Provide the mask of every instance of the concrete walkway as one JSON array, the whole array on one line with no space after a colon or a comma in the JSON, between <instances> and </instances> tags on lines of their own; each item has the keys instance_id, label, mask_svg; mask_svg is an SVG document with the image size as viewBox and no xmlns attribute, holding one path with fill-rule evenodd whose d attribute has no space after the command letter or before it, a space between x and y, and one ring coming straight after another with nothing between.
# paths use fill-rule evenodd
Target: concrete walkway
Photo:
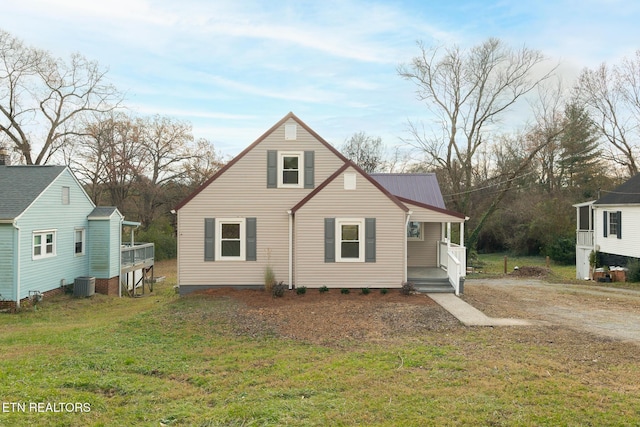
<instances>
[{"instance_id":1,"label":"concrete walkway","mask_svg":"<svg viewBox=\"0 0 640 427\"><path fill-rule=\"evenodd\" d=\"M525 326L533 324L526 320L506 318L491 318L453 294L443 293L427 293L426 295L437 303L459 320L466 326Z\"/></svg>"}]
</instances>

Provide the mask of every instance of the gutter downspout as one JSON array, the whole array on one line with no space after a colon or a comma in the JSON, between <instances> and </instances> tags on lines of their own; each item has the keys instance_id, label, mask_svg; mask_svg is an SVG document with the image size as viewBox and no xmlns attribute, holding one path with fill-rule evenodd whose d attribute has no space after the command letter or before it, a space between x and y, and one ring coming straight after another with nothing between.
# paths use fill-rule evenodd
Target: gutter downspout
<instances>
[{"instance_id":1,"label":"gutter downspout","mask_svg":"<svg viewBox=\"0 0 640 427\"><path fill-rule=\"evenodd\" d=\"M404 231L403 236L404 234L404 254L403 283L407 282L408 255L407 240L407 230L411 215L413 213L410 209L406 214L406 217Z\"/></svg>"},{"instance_id":2,"label":"gutter downspout","mask_svg":"<svg viewBox=\"0 0 640 427\"><path fill-rule=\"evenodd\" d=\"M13 225L17 230L18 234L17 255L17 269L16 282L17 280L16 287L16 308L19 309L20 307L20 287L21 279L20 275L21 271L21 265L20 261L21 257L21 228L14 221Z\"/></svg>"},{"instance_id":3,"label":"gutter downspout","mask_svg":"<svg viewBox=\"0 0 640 427\"><path fill-rule=\"evenodd\" d=\"M289 232L288 251L288 276L289 290L293 289L293 229L293 214L292 210L287 210L288 218L288 228Z\"/></svg>"}]
</instances>

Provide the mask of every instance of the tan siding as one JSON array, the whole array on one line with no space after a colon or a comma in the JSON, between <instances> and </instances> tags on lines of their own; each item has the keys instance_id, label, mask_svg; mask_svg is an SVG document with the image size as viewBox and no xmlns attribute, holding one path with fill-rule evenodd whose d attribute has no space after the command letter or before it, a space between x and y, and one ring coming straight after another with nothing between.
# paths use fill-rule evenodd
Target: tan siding
<instances>
[{"instance_id":1,"label":"tan siding","mask_svg":"<svg viewBox=\"0 0 640 427\"><path fill-rule=\"evenodd\" d=\"M437 247L441 232L441 227L440 223L423 223L424 241L407 241L408 251L408 258L407 263L408 267L436 267L438 263L437 256Z\"/></svg>"},{"instance_id":2,"label":"tan siding","mask_svg":"<svg viewBox=\"0 0 640 427\"><path fill-rule=\"evenodd\" d=\"M339 158L300 126L297 127L297 141L284 141L284 126L296 122L292 119L284 123L179 210L178 223L179 282L184 285L239 285L262 284L264 269L268 262L274 269L277 280L288 282L288 211L313 189L266 189L266 150L315 151L315 185L317 186L344 164ZM226 217L257 217L257 262L204 261L204 218L220 218Z\"/></svg>"},{"instance_id":3,"label":"tan siding","mask_svg":"<svg viewBox=\"0 0 640 427\"><path fill-rule=\"evenodd\" d=\"M400 287L403 279L404 267L404 250L405 212L358 173L356 190L344 190L343 176L339 176L296 212L296 286L318 287L323 286L336 288L347 287ZM325 217L346 218L376 218L376 263L346 263L342 262L324 263L324 221ZM346 168L345 173L354 172L353 168Z\"/></svg>"},{"instance_id":4,"label":"tan siding","mask_svg":"<svg viewBox=\"0 0 640 427\"><path fill-rule=\"evenodd\" d=\"M412 212L410 221L429 222L448 222L457 223L464 222L464 219L418 206L410 203L404 203Z\"/></svg>"}]
</instances>

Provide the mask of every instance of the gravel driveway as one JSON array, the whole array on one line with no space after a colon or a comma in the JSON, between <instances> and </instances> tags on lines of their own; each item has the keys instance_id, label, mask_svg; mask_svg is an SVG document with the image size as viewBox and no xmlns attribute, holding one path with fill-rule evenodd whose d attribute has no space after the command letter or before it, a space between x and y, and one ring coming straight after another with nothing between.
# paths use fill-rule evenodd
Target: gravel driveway
<instances>
[{"instance_id":1,"label":"gravel driveway","mask_svg":"<svg viewBox=\"0 0 640 427\"><path fill-rule=\"evenodd\" d=\"M589 332L601 336L626 341L640 343L640 291L622 289L608 288L589 282L583 285L563 284L555 284L533 279L499 278L501 279L471 279L466 281L463 299L491 317L509 317L534 320L541 322Z\"/></svg>"}]
</instances>

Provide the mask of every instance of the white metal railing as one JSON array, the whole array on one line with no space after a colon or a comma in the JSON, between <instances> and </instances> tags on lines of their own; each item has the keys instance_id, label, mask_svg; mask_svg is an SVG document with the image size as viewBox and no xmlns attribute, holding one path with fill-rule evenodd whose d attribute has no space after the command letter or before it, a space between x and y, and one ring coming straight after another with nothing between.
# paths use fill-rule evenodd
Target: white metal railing
<instances>
[{"instance_id":1,"label":"white metal railing","mask_svg":"<svg viewBox=\"0 0 640 427\"><path fill-rule=\"evenodd\" d=\"M576 245L579 246L593 247L594 239L594 234L593 230L577 230Z\"/></svg>"},{"instance_id":2,"label":"white metal railing","mask_svg":"<svg viewBox=\"0 0 640 427\"><path fill-rule=\"evenodd\" d=\"M129 266L142 263L154 262L154 243L137 243L133 246L124 243L121 247L121 266Z\"/></svg>"}]
</instances>

